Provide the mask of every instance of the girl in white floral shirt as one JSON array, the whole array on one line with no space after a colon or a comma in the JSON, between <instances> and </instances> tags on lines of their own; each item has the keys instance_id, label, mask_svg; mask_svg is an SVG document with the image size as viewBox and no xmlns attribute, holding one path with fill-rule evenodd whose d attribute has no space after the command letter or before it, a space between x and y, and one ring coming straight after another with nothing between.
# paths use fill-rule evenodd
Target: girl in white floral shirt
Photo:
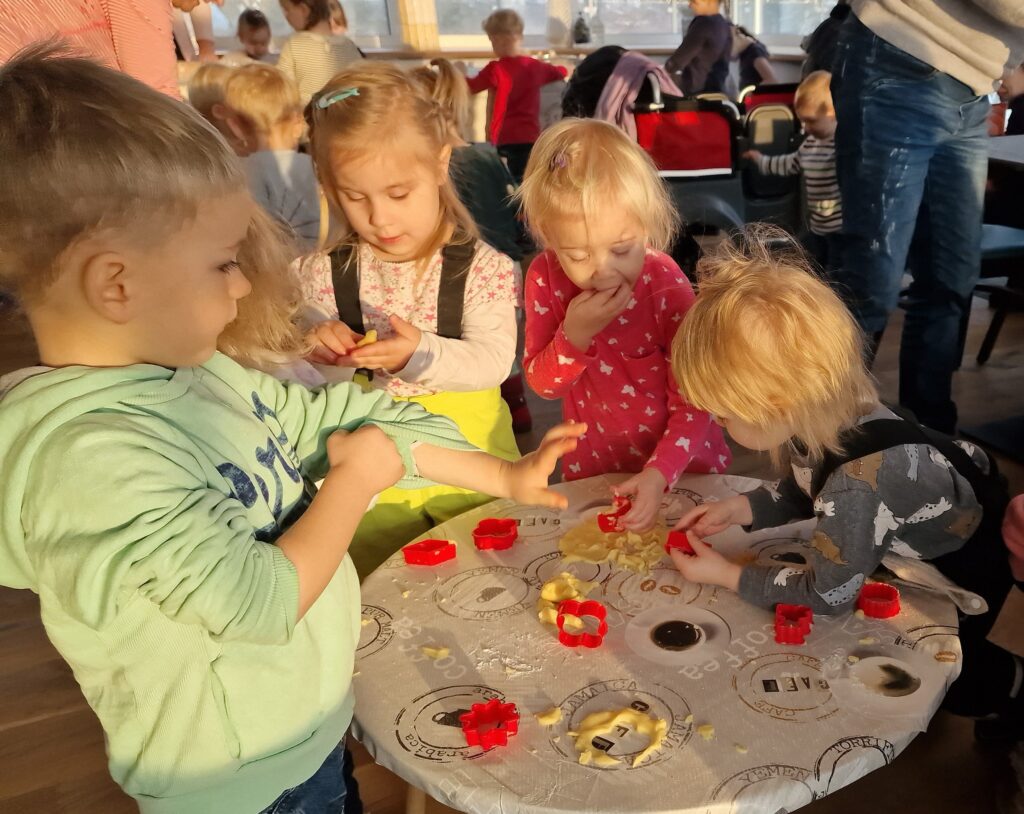
<instances>
[{"instance_id":1,"label":"girl in white floral shirt","mask_svg":"<svg viewBox=\"0 0 1024 814\"><path fill-rule=\"evenodd\" d=\"M310 332L316 344L310 361L358 369L366 386L387 390L393 397L416 401L430 411L451 417L471 443L509 461L518 457L509 412L498 391L512 366L516 348L516 306L519 294L512 261L477 239L476 226L454 191L447 171L453 143L443 111L400 69L383 63L363 62L338 73L312 101L307 111L312 151L321 184L332 205L342 214L350 229L333 250L304 257L297 265L306 296L322 320ZM446 486L414 491L391 489L381 495L362 523L349 551L362 578L402 545L437 524L490 498Z\"/></svg>"}]
</instances>

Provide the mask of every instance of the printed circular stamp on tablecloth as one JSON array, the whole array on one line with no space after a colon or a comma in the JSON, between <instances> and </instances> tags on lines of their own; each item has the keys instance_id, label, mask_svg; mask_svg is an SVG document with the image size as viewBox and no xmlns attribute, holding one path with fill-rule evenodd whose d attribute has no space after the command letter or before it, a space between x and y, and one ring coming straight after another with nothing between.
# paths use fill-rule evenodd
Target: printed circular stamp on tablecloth
<instances>
[{"instance_id":1,"label":"printed circular stamp on tablecloth","mask_svg":"<svg viewBox=\"0 0 1024 814\"><path fill-rule=\"evenodd\" d=\"M895 759L895 746L887 740L873 736L849 736L841 739L827 748L817 760L814 769L814 777L820 796L829 794L864 776L869 772L890 764ZM870 768L865 768L866 764L870 764Z\"/></svg>"},{"instance_id":2,"label":"printed circular stamp on tablecloth","mask_svg":"<svg viewBox=\"0 0 1024 814\"><path fill-rule=\"evenodd\" d=\"M670 528L684 515L697 506L705 502L704 497L696 492L682 487L673 487L666 493L661 502L660 513L666 525Z\"/></svg>"},{"instance_id":3,"label":"printed circular stamp on tablecloth","mask_svg":"<svg viewBox=\"0 0 1024 814\"><path fill-rule=\"evenodd\" d=\"M780 720L805 723L826 719L836 714L839 708L829 683L822 675L820 660L811 656L793 653L776 653L752 658L741 666L733 677L733 686L742 701L755 711Z\"/></svg>"},{"instance_id":4,"label":"printed circular stamp on tablecloth","mask_svg":"<svg viewBox=\"0 0 1024 814\"><path fill-rule=\"evenodd\" d=\"M363 605L361 612L361 630L356 652L357 659L367 658L382 650L394 637L395 633L392 615L384 609L376 606L368 605Z\"/></svg>"},{"instance_id":5,"label":"printed circular stamp on tablecloth","mask_svg":"<svg viewBox=\"0 0 1024 814\"><path fill-rule=\"evenodd\" d=\"M894 643L898 646L931 656L934 661L942 663L957 663L961 657L961 646L958 636L958 627L949 625L928 624L915 626L901 632L896 638Z\"/></svg>"},{"instance_id":6,"label":"printed circular stamp on tablecloth","mask_svg":"<svg viewBox=\"0 0 1024 814\"><path fill-rule=\"evenodd\" d=\"M620 761L611 767L587 766L598 771L624 771L641 770L671 758L688 743L693 733L693 724L685 721L692 712L686 700L675 691L661 685L639 682L631 677L598 682L582 687L564 699L559 706L562 711L562 720L549 730L550 744L556 752L574 763L578 763L579 755L574 746L575 740L566 733L578 730L582 721L592 713L611 710L632 709L642 714L665 720L668 726L663 745L635 768L632 761L649 745L649 739L638 734L630 727L622 726L606 734L592 739L590 747Z\"/></svg>"},{"instance_id":7,"label":"printed circular stamp on tablecloth","mask_svg":"<svg viewBox=\"0 0 1024 814\"><path fill-rule=\"evenodd\" d=\"M599 582L604 579L608 571L607 567L601 564L578 561L570 563L565 563L560 551L553 551L536 558L528 563L523 570L529 576L535 577L542 585L564 572L569 572L582 581Z\"/></svg>"},{"instance_id":8,"label":"printed circular stamp on tablecloth","mask_svg":"<svg viewBox=\"0 0 1024 814\"><path fill-rule=\"evenodd\" d=\"M562 513L558 511L541 507L514 505L496 512L495 516L512 518L517 521L519 538L526 541L546 539L560 536L564 529L564 525Z\"/></svg>"},{"instance_id":9,"label":"printed circular stamp on tablecloth","mask_svg":"<svg viewBox=\"0 0 1024 814\"><path fill-rule=\"evenodd\" d=\"M710 804L707 809L707 814L760 814L764 812L783 812L792 811L815 800L816 795L809 782L812 775L811 771L800 767L781 764L767 764L749 768L730 776L713 790Z\"/></svg>"},{"instance_id":10,"label":"printed circular stamp on tablecloth","mask_svg":"<svg viewBox=\"0 0 1024 814\"><path fill-rule=\"evenodd\" d=\"M704 593L706 586L686 580L670 561L666 560L655 564L649 574L640 574L620 568L606 581L605 600L625 616L634 616L656 606L689 604L696 600Z\"/></svg>"},{"instance_id":11,"label":"printed circular stamp on tablecloth","mask_svg":"<svg viewBox=\"0 0 1024 814\"><path fill-rule=\"evenodd\" d=\"M480 685L456 685L432 691L418 697L400 711L395 720L395 735L402 748L417 758L436 762L447 763L479 757L486 753L478 746L468 747L459 716L471 711L472 704L482 704L495 698L505 702L505 696L495 689Z\"/></svg>"},{"instance_id":12,"label":"printed circular stamp on tablecloth","mask_svg":"<svg viewBox=\"0 0 1024 814\"><path fill-rule=\"evenodd\" d=\"M673 606L651 608L630 620L625 631L625 641L635 654L650 662L668 666L700 665L717 658L727 649L732 638L732 633L728 622L721 616L703 608L677 603Z\"/></svg>"},{"instance_id":13,"label":"printed circular stamp on tablecloth","mask_svg":"<svg viewBox=\"0 0 1024 814\"><path fill-rule=\"evenodd\" d=\"M516 615L534 606L541 586L536 577L532 577L515 568L503 566L489 566L469 570L452 576L440 583L433 592L433 600L438 609L451 616L465 620L484 621L499 619Z\"/></svg>"}]
</instances>

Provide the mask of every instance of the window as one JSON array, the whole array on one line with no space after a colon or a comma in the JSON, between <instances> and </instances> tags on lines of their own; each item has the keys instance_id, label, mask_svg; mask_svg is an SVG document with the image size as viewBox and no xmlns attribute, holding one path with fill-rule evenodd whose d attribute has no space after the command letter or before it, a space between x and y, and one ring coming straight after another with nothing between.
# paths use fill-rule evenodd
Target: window
<instances>
[{"instance_id":1,"label":"window","mask_svg":"<svg viewBox=\"0 0 1024 814\"><path fill-rule=\"evenodd\" d=\"M268 18L275 41L279 44L293 32L285 19L278 0L225 0L222 8L210 3L213 20L214 34L218 41L234 39L236 33L238 16L246 7L261 10ZM364 37L385 37L391 34L390 14L387 0L341 0L348 20L350 35L357 39Z\"/></svg>"},{"instance_id":2,"label":"window","mask_svg":"<svg viewBox=\"0 0 1024 814\"><path fill-rule=\"evenodd\" d=\"M594 19L599 18L604 28L604 42L612 43L622 36L667 35L673 39L681 41L682 35L693 16L686 5L666 0L592 0L582 5L582 10L593 26Z\"/></svg>"},{"instance_id":3,"label":"window","mask_svg":"<svg viewBox=\"0 0 1024 814\"><path fill-rule=\"evenodd\" d=\"M758 35L778 36L797 42L816 28L828 15L831 9L835 4L835 0L733 0L733 19Z\"/></svg>"},{"instance_id":4,"label":"window","mask_svg":"<svg viewBox=\"0 0 1024 814\"><path fill-rule=\"evenodd\" d=\"M440 35L475 35L484 36L481 23L494 11L500 9L511 9L517 12L524 21L524 36L545 35L548 18L548 0L467 0L436 0L436 10L438 22L438 31Z\"/></svg>"}]
</instances>

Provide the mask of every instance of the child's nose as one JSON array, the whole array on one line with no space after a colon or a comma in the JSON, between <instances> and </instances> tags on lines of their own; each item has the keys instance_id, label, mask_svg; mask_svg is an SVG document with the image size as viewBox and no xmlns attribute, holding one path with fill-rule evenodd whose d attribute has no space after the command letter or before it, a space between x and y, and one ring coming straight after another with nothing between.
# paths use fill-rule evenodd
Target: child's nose
<instances>
[{"instance_id":1,"label":"child's nose","mask_svg":"<svg viewBox=\"0 0 1024 814\"><path fill-rule=\"evenodd\" d=\"M250 294L252 290L252 284L246 276L240 269L236 268L231 273L228 292L231 297L236 300L242 299Z\"/></svg>"}]
</instances>

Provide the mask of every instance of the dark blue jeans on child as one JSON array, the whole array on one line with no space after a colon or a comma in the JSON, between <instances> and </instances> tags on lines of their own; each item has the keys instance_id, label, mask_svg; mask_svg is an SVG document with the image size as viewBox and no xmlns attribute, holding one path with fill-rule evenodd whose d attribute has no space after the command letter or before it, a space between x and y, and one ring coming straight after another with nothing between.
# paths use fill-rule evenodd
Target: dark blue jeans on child
<instances>
[{"instance_id":1,"label":"dark blue jeans on child","mask_svg":"<svg viewBox=\"0 0 1024 814\"><path fill-rule=\"evenodd\" d=\"M343 740L328 756L313 776L299 785L285 791L269 806L259 814L354 814L361 814L362 809L352 772L351 756ZM350 783L353 787L352 806L347 805L347 790Z\"/></svg>"}]
</instances>

